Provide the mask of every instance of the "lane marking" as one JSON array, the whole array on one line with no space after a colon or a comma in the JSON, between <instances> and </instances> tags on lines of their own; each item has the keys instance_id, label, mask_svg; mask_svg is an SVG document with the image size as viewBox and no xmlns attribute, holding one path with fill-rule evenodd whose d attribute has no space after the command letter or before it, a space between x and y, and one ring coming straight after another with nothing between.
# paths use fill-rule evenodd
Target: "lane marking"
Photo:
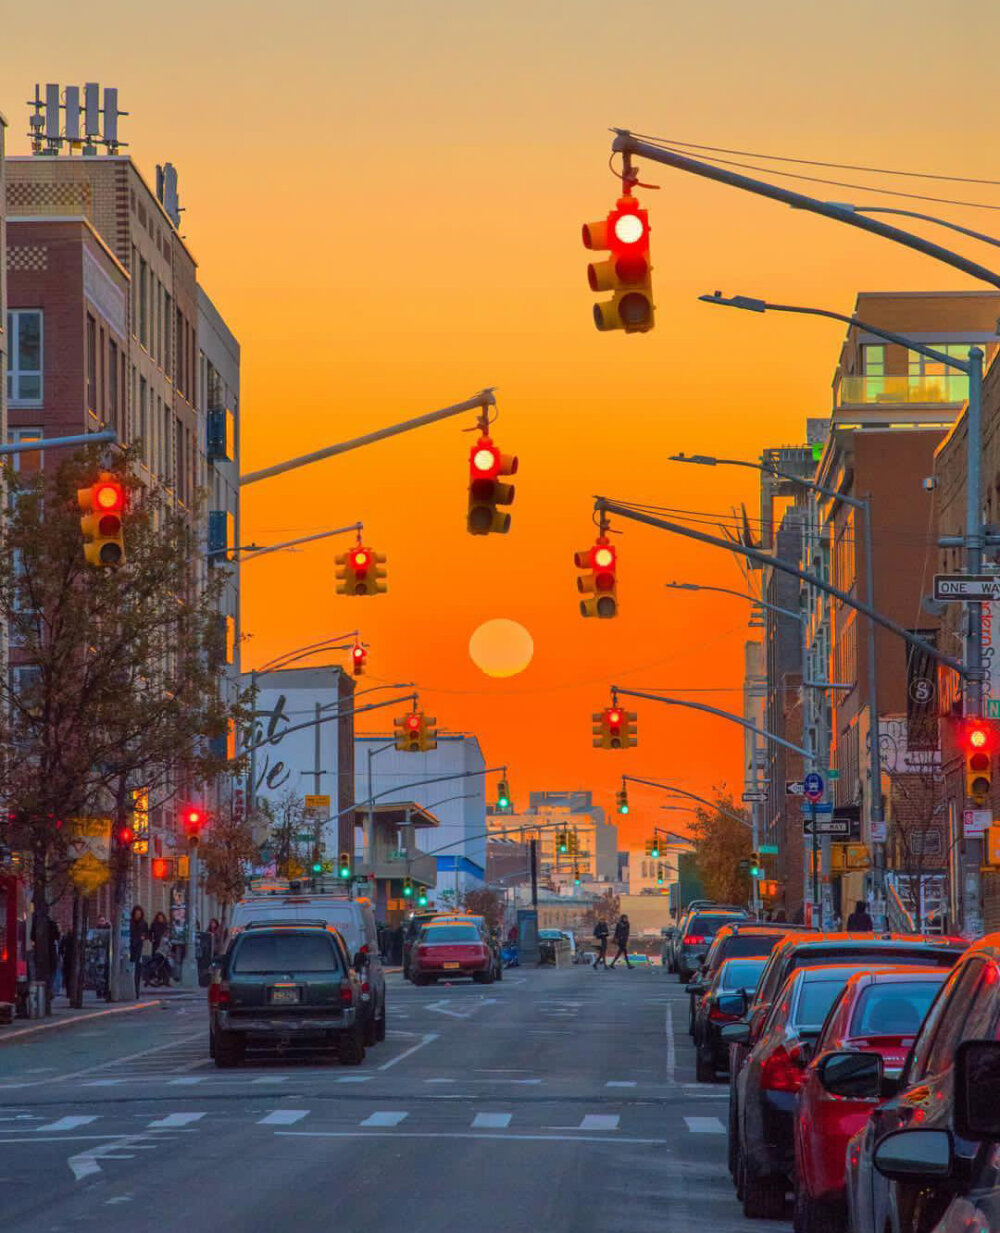
<instances>
[{"instance_id":1,"label":"lane marking","mask_svg":"<svg viewBox=\"0 0 1000 1233\"><path fill-rule=\"evenodd\" d=\"M261 1085L277 1083L282 1083L288 1081L291 1076L287 1074L279 1075L266 1075L250 1080L253 1085Z\"/></svg>"},{"instance_id":2,"label":"lane marking","mask_svg":"<svg viewBox=\"0 0 1000 1233\"><path fill-rule=\"evenodd\" d=\"M80 1126L91 1124L97 1120L98 1115L74 1115L63 1117L55 1121L36 1128L38 1133L49 1133L73 1130Z\"/></svg>"},{"instance_id":3,"label":"lane marking","mask_svg":"<svg viewBox=\"0 0 1000 1233\"><path fill-rule=\"evenodd\" d=\"M609 1081L604 1085L609 1088L633 1088L637 1086L637 1081Z\"/></svg>"},{"instance_id":4,"label":"lane marking","mask_svg":"<svg viewBox=\"0 0 1000 1233\"><path fill-rule=\"evenodd\" d=\"M666 1045L666 1077L669 1084L675 1084L676 1056L676 1046L672 1011L672 1007L668 1004L666 1008L665 1021Z\"/></svg>"},{"instance_id":5,"label":"lane marking","mask_svg":"<svg viewBox=\"0 0 1000 1233\"><path fill-rule=\"evenodd\" d=\"M582 1119L579 1127L580 1131L609 1131L617 1129L621 1118L617 1115L595 1114L586 1114Z\"/></svg>"},{"instance_id":6,"label":"lane marking","mask_svg":"<svg viewBox=\"0 0 1000 1233\"><path fill-rule=\"evenodd\" d=\"M439 1033L427 1033L419 1042L387 1062L378 1067L378 1071L384 1071L391 1068L420 1049L431 1043L439 1038Z\"/></svg>"},{"instance_id":7,"label":"lane marking","mask_svg":"<svg viewBox=\"0 0 1000 1233\"><path fill-rule=\"evenodd\" d=\"M126 1080L119 1078L112 1078L110 1079L104 1079L88 1080L81 1086L90 1087L95 1087L121 1085Z\"/></svg>"},{"instance_id":8,"label":"lane marking","mask_svg":"<svg viewBox=\"0 0 1000 1233\"><path fill-rule=\"evenodd\" d=\"M358 1124L362 1127L391 1127L399 1125L407 1118L408 1113L399 1111L376 1111Z\"/></svg>"},{"instance_id":9,"label":"lane marking","mask_svg":"<svg viewBox=\"0 0 1000 1233\"><path fill-rule=\"evenodd\" d=\"M172 1113L148 1123L148 1129L170 1129L183 1127L200 1120L207 1115L203 1112L187 1113Z\"/></svg>"},{"instance_id":10,"label":"lane marking","mask_svg":"<svg viewBox=\"0 0 1000 1233\"><path fill-rule=\"evenodd\" d=\"M116 1136L109 1142L101 1146L95 1147L70 1157L66 1163L73 1173L76 1182L101 1172L100 1159L106 1157L113 1159L133 1159L132 1155L121 1155L124 1149L134 1146L149 1146L141 1143L143 1135Z\"/></svg>"},{"instance_id":11,"label":"lane marking","mask_svg":"<svg viewBox=\"0 0 1000 1233\"><path fill-rule=\"evenodd\" d=\"M364 1137L432 1139L460 1139L468 1141L504 1140L516 1142L533 1141L546 1141L578 1144L582 1143L628 1145L646 1145L665 1146L669 1141L665 1139L645 1138L605 1137L596 1135L582 1136L576 1134L474 1133L470 1130L465 1132L441 1132L373 1131ZM275 1131L275 1137L308 1137L357 1138L357 1129L348 1131Z\"/></svg>"},{"instance_id":12,"label":"lane marking","mask_svg":"<svg viewBox=\"0 0 1000 1233\"><path fill-rule=\"evenodd\" d=\"M40 1084L50 1084L89 1075L113 1066L117 1067L129 1062L171 1049L175 1049L184 1044L197 1040L204 1040L204 1031L200 1030L145 1050L101 1063L73 1072L57 1075L50 1078L36 1081ZM160 1005L159 1001L149 1005Z\"/></svg>"},{"instance_id":13,"label":"lane marking","mask_svg":"<svg viewBox=\"0 0 1000 1233\"><path fill-rule=\"evenodd\" d=\"M308 1116L309 1110L283 1109L273 1111L257 1121L257 1125L292 1125Z\"/></svg>"},{"instance_id":14,"label":"lane marking","mask_svg":"<svg viewBox=\"0 0 1000 1233\"><path fill-rule=\"evenodd\" d=\"M370 1081L375 1076L371 1075L346 1075L335 1078L334 1082L342 1084L361 1083Z\"/></svg>"},{"instance_id":15,"label":"lane marking","mask_svg":"<svg viewBox=\"0 0 1000 1233\"><path fill-rule=\"evenodd\" d=\"M726 1134L726 1129L720 1119L715 1117L686 1116L684 1119L690 1132L694 1134Z\"/></svg>"},{"instance_id":16,"label":"lane marking","mask_svg":"<svg viewBox=\"0 0 1000 1233\"><path fill-rule=\"evenodd\" d=\"M168 1085L173 1086L178 1085L182 1085L186 1086L199 1084L205 1081L208 1076L192 1076L172 1079L168 1080Z\"/></svg>"},{"instance_id":17,"label":"lane marking","mask_svg":"<svg viewBox=\"0 0 1000 1233\"><path fill-rule=\"evenodd\" d=\"M509 1126L513 1116L509 1113L496 1113L478 1112L471 1123L472 1129L504 1129Z\"/></svg>"}]
</instances>

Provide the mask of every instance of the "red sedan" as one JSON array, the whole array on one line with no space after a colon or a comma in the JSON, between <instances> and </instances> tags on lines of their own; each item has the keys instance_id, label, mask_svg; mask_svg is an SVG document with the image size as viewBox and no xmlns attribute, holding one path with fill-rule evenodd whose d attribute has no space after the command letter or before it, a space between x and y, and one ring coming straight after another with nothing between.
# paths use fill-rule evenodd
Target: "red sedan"
<instances>
[{"instance_id":1,"label":"red sedan","mask_svg":"<svg viewBox=\"0 0 1000 1233\"><path fill-rule=\"evenodd\" d=\"M488 942L476 924L454 921L449 923L429 924L423 928L412 950L410 960L410 978L416 986L426 984L440 978L471 977L479 983L490 983L493 978L493 959Z\"/></svg>"},{"instance_id":2,"label":"red sedan","mask_svg":"<svg viewBox=\"0 0 1000 1233\"><path fill-rule=\"evenodd\" d=\"M881 1053L887 1078L900 1076L905 1059L930 1005L949 972L940 969L915 967L861 971L852 976L830 1011L797 1099L795 1125L796 1198L794 1227L797 1233L835 1233L846 1228L845 1158L848 1141L864 1125L878 1101L870 1097L836 1094L825 1085L841 1087L828 1079L837 1069L837 1056L860 1051Z\"/></svg>"}]
</instances>

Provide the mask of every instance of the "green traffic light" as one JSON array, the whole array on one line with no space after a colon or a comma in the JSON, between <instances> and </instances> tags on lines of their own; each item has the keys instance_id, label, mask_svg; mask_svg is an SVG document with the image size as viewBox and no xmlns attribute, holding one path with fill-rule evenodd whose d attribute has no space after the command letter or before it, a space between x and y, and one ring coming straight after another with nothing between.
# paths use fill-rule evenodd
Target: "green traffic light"
<instances>
[{"instance_id":1,"label":"green traffic light","mask_svg":"<svg viewBox=\"0 0 1000 1233\"><path fill-rule=\"evenodd\" d=\"M627 803L624 803L619 806L619 814L629 814L629 807Z\"/></svg>"},{"instance_id":2,"label":"green traffic light","mask_svg":"<svg viewBox=\"0 0 1000 1233\"><path fill-rule=\"evenodd\" d=\"M351 870L349 866L345 865L340 867L339 876L343 879L347 879L351 877Z\"/></svg>"},{"instance_id":3,"label":"green traffic light","mask_svg":"<svg viewBox=\"0 0 1000 1233\"><path fill-rule=\"evenodd\" d=\"M658 847L654 847L651 852L651 856L654 858L658 858L660 854Z\"/></svg>"},{"instance_id":4,"label":"green traffic light","mask_svg":"<svg viewBox=\"0 0 1000 1233\"><path fill-rule=\"evenodd\" d=\"M426 906L428 902L428 898L425 891L421 891L418 897L418 906Z\"/></svg>"},{"instance_id":5,"label":"green traffic light","mask_svg":"<svg viewBox=\"0 0 1000 1233\"><path fill-rule=\"evenodd\" d=\"M403 897L412 897L413 892L412 887L404 885L403 890Z\"/></svg>"},{"instance_id":6,"label":"green traffic light","mask_svg":"<svg viewBox=\"0 0 1000 1233\"><path fill-rule=\"evenodd\" d=\"M510 803L509 799L505 797L500 797L498 800L498 808L505 809L509 807Z\"/></svg>"},{"instance_id":7,"label":"green traffic light","mask_svg":"<svg viewBox=\"0 0 1000 1233\"><path fill-rule=\"evenodd\" d=\"M323 870L323 863L320 861L314 861L312 865L312 873L321 873Z\"/></svg>"}]
</instances>

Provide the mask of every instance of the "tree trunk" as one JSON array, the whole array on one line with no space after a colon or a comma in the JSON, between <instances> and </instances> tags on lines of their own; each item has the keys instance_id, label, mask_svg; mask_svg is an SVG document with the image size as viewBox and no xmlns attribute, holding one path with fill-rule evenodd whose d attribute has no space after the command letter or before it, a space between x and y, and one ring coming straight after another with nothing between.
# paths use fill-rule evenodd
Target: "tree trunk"
<instances>
[{"instance_id":1,"label":"tree trunk","mask_svg":"<svg viewBox=\"0 0 1000 1233\"><path fill-rule=\"evenodd\" d=\"M125 774L118 777L110 858L112 871L111 908L109 951L108 1001L115 1002L135 999L134 979L129 953L129 942L121 943L121 922L124 914L128 884L130 850L125 849L116 838L127 824L127 780Z\"/></svg>"},{"instance_id":2,"label":"tree trunk","mask_svg":"<svg viewBox=\"0 0 1000 1233\"><path fill-rule=\"evenodd\" d=\"M37 844L34 853L33 888L34 980L45 982L45 1015L51 1014L51 966L49 960L49 933L50 929L49 906L47 899L47 880L46 849L44 844Z\"/></svg>"},{"instance_id":3,"label":"tree trunk","mask_svg":"<svg viewBox=\"0 0 1000 1233\"><path fill-rule=\"evenodd\" d=\"M88 930L88 901L86 897L81 899L79 892L74 892L73 907L73 932L74 942L70 974L64 973L71 1006L76 1009L82 1008L87 928Z\"/></svg>"}]
</instances>

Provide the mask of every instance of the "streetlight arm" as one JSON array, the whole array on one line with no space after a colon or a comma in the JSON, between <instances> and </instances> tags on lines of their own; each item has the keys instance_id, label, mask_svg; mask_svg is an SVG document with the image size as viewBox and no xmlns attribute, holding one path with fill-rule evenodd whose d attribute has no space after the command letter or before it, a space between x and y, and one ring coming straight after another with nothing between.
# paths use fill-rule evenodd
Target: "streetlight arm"
<instances>
[{"instance_id":1,"label":"streetlight arm","mask_svg":"<svg viewBox=\"0 0 1000 1233\"><path fill-rule=\"evenodd\" d=\"M655 781L631 775L623 775L623 782L632 782L674 793L684 796L706 807L717 811L751 829L753 825L747 819L715 802L691 792L660 781Z\"/></svg>"},{"instance_id":2,"label":"streetlight arm","mask_svg":"<svg viewBox=\"0 0 1000 1233\"><path fill-rule=\"evenodd\" d=\"M336 721L348 715L354 715L404 702L416 702L417 694L411 694L357 707L347 708L331 714L286 727L273 734L245 747L243 753L249 753L265 745L275 743L286 735L309 728L313 728L325 723Z\"/></svg>"},{"instance_id":3,"label":"streetlight arm","mask_svg":"<svg viewBox=\"0 0 1000 1233\"><path fill-rule=\"evenodd\" d=\"M715 547L742 554L749 559L794 576L836 598L848 606L861 612L872 620L939 662L951 668L964 678L970 674L962 663L871 607L822 579L778 558L751 547L727 540L647 514L597 495L594 508L697 540Z\"/></svg>"},{"instance_id":4,"label":"streetlight arm","mask_svg":"<svg viewBox=\"0 0 1000 1233\"><path fill-rule=\"evenodd\" d=\"M261 546L249 545L232 549L224 548L207 553L208 558L229 553L239 554L229 559L239 561L254 560L264 555L283 550L302 544L353 531L361 532L364 523L357 522L346 526L295 538L272 545Z\"/></svg>"},{"instance_id":5,"label":"streetlight arm","mask_svg":"<svg viewBox=\"0 0 1000 1233\"><path fill-rule=\"evenodd\" d=\"M853 226L915 250L960 270L974 278L1000 289L1000 275L945 248L914 234L859 214L843 206L823 201L715 166L635 138L628 130L616 129L612 152L631 154L746 191Z\"/></svg>"},{"instance_id":6,"label":"streetlight arm","mask_svg":"<svg viewBox=\"0 0 1000 1233\"><path fill-rule=\"evenodd\" d=\"M840 205L845 209L861 214L888 214L909 217L932 223L991 245L1000 247L1000 239L941 218L924 213L901 208L874 206L858 206L845 203L835 203Z\"/></svg>"},{"instance_id":7,"label":"streetlight arm","mask_svg":"<svg viewBox=\"0 0 1000 1233\"><path fill-rule=\"evenodd\" d=\"M815 756L812 752L770 732L735 714L703 703L640 691L631 690L612 685L611 689L615 694L646 699L665 704L697 710L732 721L759 736L778 744L813 761Z\"/></svg>"}]
</instances>

